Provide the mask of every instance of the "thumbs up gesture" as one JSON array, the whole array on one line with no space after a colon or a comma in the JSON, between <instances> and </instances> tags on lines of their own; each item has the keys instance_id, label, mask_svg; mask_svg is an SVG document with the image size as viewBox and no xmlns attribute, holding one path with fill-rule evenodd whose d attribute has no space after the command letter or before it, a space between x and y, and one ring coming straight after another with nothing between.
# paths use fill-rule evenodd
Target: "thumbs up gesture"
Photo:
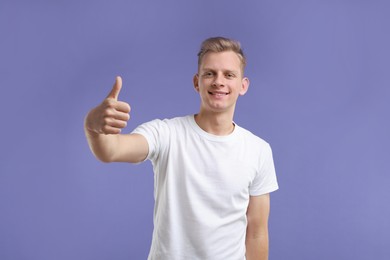
<instances>
[{"instance_id":1,"label":"thumbs up gesture","mask_svg":"<svg viewBox=\"0 0 390 260\"><path fill-rule=\"evenodd\" d=\"M122 86L122 79L118 76L110 92L100 105L91 110L88 114L85 120L85 126L87 130L99 134L119 134L124 127L126 127L127 122L130 118L130 106L127 102L118 101L118 97Z\"/></svg>"}]
</instances>

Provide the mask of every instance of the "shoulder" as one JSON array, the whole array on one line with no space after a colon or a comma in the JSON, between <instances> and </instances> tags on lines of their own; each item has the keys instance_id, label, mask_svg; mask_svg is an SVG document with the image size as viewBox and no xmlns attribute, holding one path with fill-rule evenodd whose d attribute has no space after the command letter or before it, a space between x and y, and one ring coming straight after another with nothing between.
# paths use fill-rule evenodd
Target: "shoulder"
<instances>
[{"instance_id":1,"label":"shoulder","mask_svg":"<svg viewBox=\"0 0 390 260\"><path fill-rule=\"evenodd\" d=\"M270 146L268 142L262 138L248 130L240 126L236 125L238 134L239 134L242 139L246 140L248 144L261 148L265 148L266 149Z\"/></svg>"}]
</instances>

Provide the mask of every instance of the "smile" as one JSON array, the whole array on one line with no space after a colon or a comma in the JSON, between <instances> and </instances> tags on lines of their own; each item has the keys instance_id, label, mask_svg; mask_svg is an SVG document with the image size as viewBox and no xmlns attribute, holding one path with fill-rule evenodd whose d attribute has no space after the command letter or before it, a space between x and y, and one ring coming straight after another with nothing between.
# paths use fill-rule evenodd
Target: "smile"
<instances>
[{"instance_id":1,"label":"smile","mask_svg":"<svg viewBox=\"0 0 390 260\"><path fill-rule=\"evenodd\" d=\"M231 93L227 92L215 91L211 92L213 91L209 91L207 92L211 95L218 96L225 96Z\"/></svg>"}]
</instances>

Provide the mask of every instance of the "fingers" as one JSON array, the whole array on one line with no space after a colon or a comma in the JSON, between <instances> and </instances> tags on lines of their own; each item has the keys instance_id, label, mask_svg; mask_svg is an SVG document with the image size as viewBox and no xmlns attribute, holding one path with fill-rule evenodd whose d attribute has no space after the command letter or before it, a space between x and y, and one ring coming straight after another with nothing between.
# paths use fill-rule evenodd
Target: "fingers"
<instances>
[{"instance_id":1,"label":"fingers","mask_svg":"<svg viewBox=\"0 0 390 260\"><path fill-rule=\"evenodd\" d=\"M126 127L127 125L127 120L121 120L113 118L106 118L106 122L105 126L109 126L109 127L121 129Z\"/></svg>"},{"instance_id":2,"label":"fingers","mask_svg":"<svg viewBox=\"0 0 390 260\"><path fill-rule=\"evenodd\" d=\"M102 120L101 133L108 134L117 134L121 132L121 129L125 128L130 117L129 114L116 112L112 115L108 115L103 118Z\"/></svg>"},{"instance_id":3,"label":"fingers","mask_svg":"<svg viewBox=\"0 0 390 260\"><path fill-rule=\"evenodd\" d=\"M117 101L114 105L113 103L113 108L118 111L121 112L125 113L129 113L131 109L129 104L125 102Z\"/></svg>"},{"instance_id":4,"label":"fingers","mask_svg":"<svg viewBox=\"0 0 390 260\"><path fill-rule=\"evenodd\" d=\"M110 109L113 110L125 113L129 113L131 109L129 104L125 102L120 101L116 101L109 98L108 98L103 101L102 105L105 109L110 110Z\"/></svg>"},{"instance_id":5,"label":"fingers","mask_svg":"<svg viewBox=\"0 0 390 260\"><path fill-rule=\"evenodd\" d=\"M115 134L113 135L117 134L120 134L121 132L121 128L113 127L109 125L105 125L103 129L102 128L102 132L106 135Z\"/></svg>"},{"instance_id":6,"label":"fingers","mask_svg":"<svg viewBox=\"0 0 390 260\"><path fill-rule=\"evenodd\" d=\"M123 128L127 127L127 122L130 118L130 113L129 115L131 109L129 104L122 101L118 101L118 97L122 87L122 79L118 75L110 92L100 105L94 109L90 116L91 120L89 120L91 126L89 128L98 133L105 134L119 134Z\"/></svg>"},{"instance_id":7,"label":"fingers","mask_svg":"<svg viewBox=\"0 0 390 260\"><path fill-rule=\"evenodd\" d=\"M106 99L106 101L103 105L104 108L102 112L101 129L102 133L107 134L119 134L122 128L124 128L127 126L127 122L130 118L130 107L128 103L113 100L111 99Z\"/></svg>"},{"instance_id":8,"label":"fingers","mask_svg":"<svg viewBox=\"0 0 390 260\"><path fill-rule=\"evenodd\" d=\"M126 122L129 121L130 117L129 113L117 112L111 117L117 120L124 121Z\"/></svg>"},{"instance_id":9,"label":"fingers","mask_svg":"<svg viewBox=\"0 0 390 260\"><path fill-rule=\"evenodd\" d=\"M122 79L119 75L118 77L117 75L116 80L113 86L111 92L108 94L107 98L111 98L115 100L118 100L118 98L120 91L122 87Z\"/></svg>"}]
</instances>

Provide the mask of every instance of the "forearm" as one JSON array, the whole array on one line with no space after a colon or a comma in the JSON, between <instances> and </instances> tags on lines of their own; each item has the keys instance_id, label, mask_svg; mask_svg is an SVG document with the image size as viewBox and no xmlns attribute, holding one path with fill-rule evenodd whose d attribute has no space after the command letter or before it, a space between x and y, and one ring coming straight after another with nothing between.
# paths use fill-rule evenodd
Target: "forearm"
<instances>
[{"instance_id":1,"label":"forearm","mask_svg":"<svg viewBox=\"0 0 390 260\"><path fill-rule=\"evenodd\" d=\"M89 146L93 154L100 160L104 162L122 162L137 163L142 161L147 158L149 146L146 139L142 135L132 134L120 134L123 128L125 128L130 117L130 106L127 102L118 101L118 96L122 86L122 79L118 76L111 91L101 104L89 111L84 120L84 129Z\"/></svg>"},{"instance_id":2,"label":"forearm","mask_svg":"<svg viewBox=\"0 0 390 260\"><path fill-rule=\"evenodd\" d=\"M269 247L268 234L267 234L256 237L248 237L247 235L246 242L246 259L249 260L268 260Z\"/></svg>"},{"instance_id":3,"label":"forearm","mask_svg":"<svg viewBox=\"0 0 390 260\"><path fill-rule=\"evenodd\" d=\"M118 142L118 135L111 135L101 134L94 132L90 130L85 126L84 125L85 134L90 148L92 152L96 158L103 162L112 162L116 149Z\"/></svg>"}]
</instances>

